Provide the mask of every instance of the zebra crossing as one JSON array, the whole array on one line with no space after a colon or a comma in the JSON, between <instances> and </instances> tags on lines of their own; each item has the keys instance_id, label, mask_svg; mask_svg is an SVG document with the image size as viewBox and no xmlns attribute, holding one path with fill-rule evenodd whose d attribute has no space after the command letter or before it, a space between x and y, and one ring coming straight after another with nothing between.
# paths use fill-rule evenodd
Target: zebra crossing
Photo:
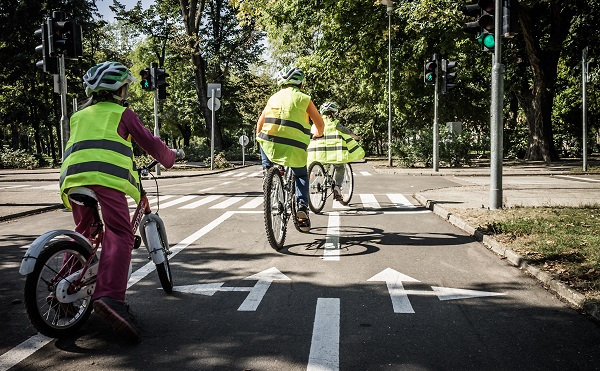
<instances>
[{"instance_id":1,"label":"zebra crossing","mask_svg":"<svg viewBox=\"0 0 600 371\"><path fill-rule=\"evenodd\" d=\"M200 194L190 194L186 195L161 195L158 197L149 197L149 201L150 205L154 205L159 201L160 209L163 210L168 208L187 209L196 209L200 207L205 207L208 209L221 209L219 210L243 209L248 210L262 208L263 200L263 195L251 196L224 194L213 194L204 196ZM407 197L401 194L355 194L349 205L345 206L333 199L330 208L334 210L339 210L362 209L371 211L382 210L400 210L415 209L419 206L413 204ZM135 208L135 204L134 200L128 197L130 208Z\"/></svg>"}]
</instances>

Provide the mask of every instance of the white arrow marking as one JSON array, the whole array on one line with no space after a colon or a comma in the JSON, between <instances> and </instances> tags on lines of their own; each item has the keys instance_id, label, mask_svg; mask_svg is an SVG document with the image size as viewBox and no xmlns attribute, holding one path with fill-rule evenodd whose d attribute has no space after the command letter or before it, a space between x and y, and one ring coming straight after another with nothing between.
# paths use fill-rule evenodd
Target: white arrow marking
<instances>
[{"instance_id":1,"label":"white arrow marking","mask_svg":"<svg viewBox=\"0 0 600 371\"><path fill-rule=\"evenodd\" d=\"M495 296L506 295L506 293L499 293L482 291L463 289L431 286L435 293L441 301L449 300L466 299L480 297L486 297Z\"/></svg>"},{"instance_id":2,"label":"white arrow marking","mask_svg":"<svg viewBox=\"0 0 600 371\"><path fill-rule=\"evenodd\" d=\"M386 268L386 269L372 277L367 281L385 281L390 295L393 307L394 313L415 313L402 284L402 281L409 282L421 282L407 275L405 275L390 268Z\"/></svg>"},{"instance_id":3,"label":"white arrow marking","mask_svg":"<svg viewBox=\"0 0 600 371\"><path fill-rule=\"evenodd\" d=\"M250 292L237 311L255 311L259 305L271 284L274 280L291 280L289 278L274 267L245 278L243 280L257 280L258 282L252 287L223 287L224 282L179 286L173 288L174 291L210 296L214 295L217 291L242 292Z\"/></svg>"},{"instance_id":4,"label":"white arrow marking","mask_svg":"<svg viewBox=\"0 0 600 371\"><path fill-rule=\"evenodd\" d=\"M413 295L428 296L437 296L440 301L454 300L505 295L505 293L501 293L444 287L431 286L433 291L417 290L405 290L401 281L410 282L420 282L420 281L389 268L388 268L368 280L369 281L385 281L389 291L393 305L394 313L415 313L408 298L409 294Z\"/></svg>"}]
</instances>

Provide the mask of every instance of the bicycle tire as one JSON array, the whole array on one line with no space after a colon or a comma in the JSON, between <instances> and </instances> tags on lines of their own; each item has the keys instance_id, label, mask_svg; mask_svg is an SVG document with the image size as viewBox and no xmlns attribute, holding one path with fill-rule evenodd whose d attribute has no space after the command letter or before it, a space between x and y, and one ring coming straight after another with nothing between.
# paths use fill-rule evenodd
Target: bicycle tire
<instances>
[{"instance_id":1,"label":"bicycle tire","mask_svg":"<svg viewBox=\"0 0 600 371\"><path fill-rule=\"evenodd\" d=\"M150 222L144 226L148 251L152 251L159 250L158 254L163 254L164 258L162 263L156 264L156 270L163 290L167 293L171 293L173 288L173 279L168 258L168 248L165 244L159 230L158 231L159 226L154 222Z\"/></svg>"},{"instance_id":2,"label":"bicycle tire","mask_svg":"<svg viewBox=\"0 0 600 371\"><path fill-rule=\"evenodd\" d=\"M39 255L33 271L26 276L24 291L24 302L28 318L34 327L41 333L49 337L60 338L72 334L84 324L92 311L91 296L93 292L89 292L88 295L71 303L60 303L56 298L56 284L62 279L79 270L85 263L91 254L86 248L71 240L59 240L49 244Z\"/></svg>"},{"instance_id":3,"label":"bicycle tire","mask_svg":"<svg viewBox=\"0 0 600 371\"><path fill-rule=\"evenodd\" d=\"M340 186L342 197L340 201L339 201L342 205L347 206L352 198L354 186L354 180L352 168L349 163L344 163L345 171L344 178Z\"/></svg>"},{"instance_id":4,"label":"bicycle tire","mask_svg":"<svg viewBox=\"0 0 600 371\"><path fill-rule=\"evenodd\" d=\"M285 203L284 196L283 181L278 167L272 167L267 173L264 182L264 200L263 205L265 230L266 230L267 239L271 247L277 251L282 248L285 240L287 227L287 220L286 211L284 207Z\"/></svg>"},{"instance_id":5,"label":"bicycle tire","mask_svg":"<svg viewBox=\"0 0 600 371\"><path fill-rule=\"evenodd\" d=\"M314 161L310 164L308 169L309 179L309 206L311 210L316 214L320 213L324 207L327 194L326 180L325 171L323 165L319 162Z\"/></svg>"}]
</instances>

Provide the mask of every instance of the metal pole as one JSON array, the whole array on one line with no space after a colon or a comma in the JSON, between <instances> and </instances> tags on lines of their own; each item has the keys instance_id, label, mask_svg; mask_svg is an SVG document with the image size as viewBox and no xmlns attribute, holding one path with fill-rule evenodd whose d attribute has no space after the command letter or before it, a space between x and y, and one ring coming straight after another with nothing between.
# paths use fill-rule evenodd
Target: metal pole
<instances>
[{"instance_id":1,"label":"metal pole","mask_svg":"<svg viewBox=\"0 0 600 371\"><path fill-rule=\"evenodd\" d=\"M156 69L158 68L158 64L153 62L150 67L152 79L152 83L154 95L154 134L156 137L160 137L159 123L158 116L158 91L156 85ZM155 170L157 175L160 175L160 166L158 163Z\"/></svg>"},{"instance_id":2,"label":"metal pole","mask_svg":"<svg viewBox=\"0 0 600 371\"><path fill-rule=\"evenodd\" d=\"M438 81L439 79L438 74L438 70L439 59L437 55L438 54L434 54L434 59L436 63L436 71L435 76L436 76L434 88L434 111L433 134L433 172L439 172L439 134L438 111L438 92L439 88Z\"/></svg>"},{"instance_id":3,"label":"metal pole","mask_svg":"<svg viewBox=\"0 0 600 371\"><path fill-rule=\"evenodd\" d=\"M587 118L586 95L587 71L587 61L588 47L584 47L582 55L582 105L583 129L582 127L583 135L583 171L588 171L588 154L587 145L588 141L587 134Z\"/></svg>"},{"instance_id":4,"label":"metal pole","mask_svg":"<svg viewBox=\"0 0 600 371\"><path fill-rule=\"evenodd\" d=\"M215 89L212 89L211 92L211 141L210 139L211 145L211 170L213 170L214 164L214 133L215 111Z\"/></svg>"},{"instance_id":5,"label":"metal pole","mask_svg":"<svg viewBox=\"0 0 600 371\"><path fill-rule=\"evenodd\" d=\"M392 119L391 96L391 82L392 78L391 65L391 18L393 7L387 7L388 19L388 71L389 75L388 82L388 166L392 167L392 143L391 139L392 127Z\"/></svg>"},{"instance_id":6,"label":"metal pole","mask_svg":"<svg viewBox=\"0 0 600 371\"><path fill-rule=\"evenodd\" d=\"M490 204L489 208L493 210L502 208L502 171L503 149L503 66L501 63L502 7L502 1L495 1L495 26L494 39L495 43L494 58L492 73L491 120L490 131L491 139L490 182Z\"/></svg>"},{"instance_id":7,"label":"metal pole","mask_svg":"<svg viewBox=\"0 0 600 371\"><path fill-rule=\"evenodd\" d=\"M69 121L67 109L67 83L65 69L65 61L64 54L61 54L58 59L59 65L59 84L61 100L61 133L60 131L61 139L61 151L62 159L64 160L66 145L69 138L70 132Z\"/></svg>"}]
</instances>

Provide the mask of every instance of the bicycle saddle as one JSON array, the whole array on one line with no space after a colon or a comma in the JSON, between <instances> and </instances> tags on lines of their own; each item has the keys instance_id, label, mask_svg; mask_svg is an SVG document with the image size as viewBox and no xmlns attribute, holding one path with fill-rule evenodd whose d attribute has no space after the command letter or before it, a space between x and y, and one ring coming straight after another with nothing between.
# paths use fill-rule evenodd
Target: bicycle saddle
<instances>
[{"instance_id":1,"label":"bicycle saddle","mask_svg":"<svg viewBox=\"0 0 600 371\"><path fill-rule=\"evenodd\" d=\"M68 197L70 201L75 203L79 205L90 207L95 207L99 204L95 192L88 188L84 187L74 187L68 190Z\"/></svg>"}]
</instances>

